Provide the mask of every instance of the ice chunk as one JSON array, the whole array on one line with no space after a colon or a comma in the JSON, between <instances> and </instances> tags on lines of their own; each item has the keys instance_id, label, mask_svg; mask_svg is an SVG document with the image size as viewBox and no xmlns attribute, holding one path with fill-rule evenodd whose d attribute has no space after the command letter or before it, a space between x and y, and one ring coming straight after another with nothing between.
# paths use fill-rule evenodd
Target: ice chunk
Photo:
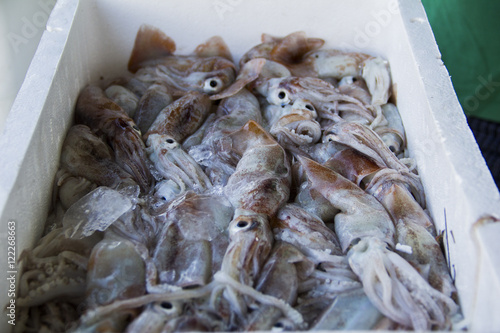
<instances>
[{"instance_id":1,"label":"ice chunk","mask_svg":"<svg viewBox=\"0 0 500 333\"><path fill-rule=\"evenodd\" d=\"M113 189L103 186L97 188L83 197L72 205L66 212L63 218L63 225L67 237L74 238L83 238L91 235L96 231L104 231L121 216L134 207L132 200L127 196Z\"/></svg>"}]
</instances>

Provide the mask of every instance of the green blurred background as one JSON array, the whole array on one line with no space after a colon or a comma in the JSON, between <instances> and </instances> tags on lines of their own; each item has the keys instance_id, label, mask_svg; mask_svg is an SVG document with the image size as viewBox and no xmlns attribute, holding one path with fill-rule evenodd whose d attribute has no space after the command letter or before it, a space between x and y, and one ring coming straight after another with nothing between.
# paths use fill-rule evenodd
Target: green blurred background
<instances>
[{"instance_id":1,"label":"green blurred background","mask_svg":"<svg viewBox=\"0 0 500 333\"><path fill-rule=\"evenodd\" d=\"M500 0L422 0L425 9L441 53L442 59L450 74L456 92L463 109L467 115L500 123Z\"/></svg>"}]
</instances>

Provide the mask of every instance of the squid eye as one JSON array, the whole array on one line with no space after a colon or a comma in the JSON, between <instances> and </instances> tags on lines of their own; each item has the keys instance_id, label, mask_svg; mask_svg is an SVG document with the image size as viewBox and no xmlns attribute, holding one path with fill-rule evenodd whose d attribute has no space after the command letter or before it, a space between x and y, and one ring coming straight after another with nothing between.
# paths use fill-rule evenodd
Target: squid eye
<instances>
[{"instance_id":1,"label":"squid eye","mask_svg":"<svg viewBox=\"0 0 500 333\"><path fill-rule=\"evenodd\" d=\"M272 331L279 332L281 332L287 330L287 326L281 321L279 321L275 323L272 328Z\"/></svg>"},{"instance_id":2,"label":"squid eye","mask_svg":"<svg viewBox=\"0 0 500 333\"><path fill-rule=\"evenodd\" d=\"M139 127L137 125L133 125L132 128L132 129L138 133L140 135L141 135L141 131Z\"/></svg>"},{"instance_id":3,"label":"squid eye","mask_svg":"<svg viewBox=\"0 0 500 333\"><path fill-rule=\"evenodd\" d=\"M214 93L220 91L222 88L223 84L221 79L217 77L211 77L213 78L209 78L204 81L203 90L206 93Z\"/></svg>"},{"instance_id":4,"label":"squid eye","mask_svg":"<svg viewBox=\"0 0 500 333\"><path fill-rule=\"evenodd\" d=\"M179 310L177 305L174 301L174 303L167 301L161 301L155 303L154 306L156 309L167 314L171 314L175 313Z\"/></svg>"},{"instance_id":5,"label":"squid eye","mask_svg":"<svg viewBox=\"0 0 500 333\"><path fill-rule=\"evenodd\" d=\"M171 144L173 144L175 141L171 138L167 138L166 141L166 143Z\"/></svg>"},{"instance_id":6,"label":"squid eye","mask_svg":"<svg viewBox=\"0 0 500 333\"><path fill-rule=\"evenodd\" d=\"M324 134L323 143L333 142L334 141L332 135L330 134L326 134L325 136Z\"/></svg>"},{"instance_id":7,"label":"squid eye","mask_svg":"<svg viewBox=\"0 0 500 333\"><path fill-rule=\"evenodd\" d=\"M239 228L244 228L248 226L249 224L249 222L247 221L240 221L235 225Z\"/></svg>"},{"instance_id":8,"label":"squid eye","mask_svg":"<svg viewBox=\"0 0 500 333\"><path fill-rule=\"evenodd\" d=\"M307 105L306 103L305 108L311 111L314 111L314 107L312 105L308 104Z\"/></svg>"},{"instance_id":9,"label":"squid eye","mask_svg":"<svg viewBox=\"0 0 500 333\"><path fill-rule=\"evenodd\" d=\"M286 90L282 89L281 89L279 90L278 90L276 95L276 99L274 102L274 104L271 100L272 104L285 105L290 103L290 100L289 95Z\"/></svg>"}]
</instances>

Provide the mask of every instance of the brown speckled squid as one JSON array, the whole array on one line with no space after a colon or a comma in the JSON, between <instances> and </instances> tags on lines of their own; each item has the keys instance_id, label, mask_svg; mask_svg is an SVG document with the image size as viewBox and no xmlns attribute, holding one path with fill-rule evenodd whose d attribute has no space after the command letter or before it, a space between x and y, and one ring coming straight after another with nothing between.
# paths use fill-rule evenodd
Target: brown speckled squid
<instances>
[{"instance_id":1,"label":"brown speckled squid","mask_svg":"<svg viewBox=\"0 0 500 333\"><path fill-rule=\"evenodd\" d=\"M122 108L105 96L103 90L99 87L90 85L83 89L79 96L76 107L76 120L90 127L93 132L103 135L113 150L116 162L124 169L131 174L140 186L143 193L149 191L153 182L153 178L149 168L149 162L146 155L144 142L142 140L140 130Z\"/></svg>"},{"instance_id":2,"label":"brown speckled squid","mask_svg":"<svg viewBox=\"0 0 500 333\"><path fill-rule=\"evenodd\" d=\"M241 155L233 156L234 151L231 146L231 140L227 137L231 133L238 130L250 120L258 123L262 123L262 116L257 98L246 89L243 89L236 94L221 101L217 109L214 120L204 129L203 133L199 133L202 138L198 144L194 144L189 148L189 153L205 170L213 185L225 185L229 177L234 171L237 163Z\"/></svg>"},{"instance_id":3,"label":"brown speckled squid","mask_svg":"<svg viewBox=\"0 0 500 333\"><path fill-rule=\"evenodd\" d=\"M448 296L452 296L455 291L445 259L439 245L435 239L435 231L433 222L427 214L415 200L406 186L394 172L387 172L386 168L378 166L369 157L351 149L347 149L338 153L323 165L331 168L362 187L380 201L390 214L396 226L396 234L397 242L402 249L399 253L418 270L431 286Z\"/></svg>"},{"instance_id":4,"label":"brown speckled squid","mask_svg":"<svg viewBox=\"0 0 500 333\"><path fill-rule=\"evenodd\" d=\"M449 318L456 313L458 307L451 298L430 286L428 282L403 258L391 250L394 246L395 227L390 217L383 206L372 196L366 193L356 185L334 171L306 158L299 157L308 180L312 186L335 206L341 212L335 216L335 229L343 250L347 255L350 267L358 276L363 285L364 291L373 304L386 316L404 326L419 330L426 330L432 327L445 328L449 323Z\"/></svg>"},{"instance_id":5,"label":"brown speckled squid","mask_svg":"<svg viewBox=\"0 0 500 333\"><path fill-rule=\"evenodd\" d=\"M249 122L239 130L229 135L235 153L241 156L235 171L229 179L224 191L229 200L235 209L234 218L228 226L230 242L224 257L219 278L223 277L225 281L234 281L239 285L253 286L264 262L271 251L273 240L273 235L268 221L289 198L290 170L287 158L284 150L263 128L253 121ZM237 316L236 320L242 320L242 316L247 313L248 301L234 285L226 285L223 290L223 297Z\"/></svg>"},{"instance_id":6,"label":"brown speckled squid","mask_svg":"<svg viewBox=\"0 0 500 333\"><path fill-rule=\"evenodd\" d=\"M368 127L361 124L342 121L327 128L323 133L323 142L333 141L352 148L368 156L381 166L387 167L379 176L385 173L392 173L393 179L399 178L401 182L406 184L419 204L424 208L426 204L425 199L425 193L418 174L413 173L407 165L395 155L378 134Z\"/></svg>"},{"instance_id":7,"label":"brown speckled squid","mask_svg":"<svg viewBox=\"0 0 500 333\"><path fill-rule=\"evenodd\" d=\"M317 111L320 118L326 121L331 121L336 122L341 120L339 112L349 105L351 110L356 109L357 113L367 118L371 121L373 118L373 114L359 99L340 93L338 89L330 83L321 79L312 77L301 77L289 76L280 78L271 78L257 88L257 91L266 98L269 104L282 106L293 103L298 99L302 99L310 101Z\"/></svg>"},{"instance_id":8,"label":"brown speckled squid","mask_svg":"<svg viewBox=\"0 0 500 333\"><path fill-rule=\"evenodd\" d=\"M162 109L143 137L146 139L153 133L170 135L176 141L181 142L187 137L195 132L203 123L211 110L211 102L208 95L194 91L188 93Z\"/></svg>"},{"instance_id":9,"label":"brown speckled squid","mask_svg":"<svg viewBox=\"0 0 500 333\"><path fill-rule=\"evenodd\" d=\"M215 36L196 48L194 54L189 56L174 55L176 46L173 40L158 29L144 24L138 31L133 50L128 63L128 68L138 80L148 85L159 82L168 87L173 96L180 96L189 91L196 91L209 94L218 93L234 81L236 69L230 57L230 53L222 38Z\"/></svg>"}]
</instances>

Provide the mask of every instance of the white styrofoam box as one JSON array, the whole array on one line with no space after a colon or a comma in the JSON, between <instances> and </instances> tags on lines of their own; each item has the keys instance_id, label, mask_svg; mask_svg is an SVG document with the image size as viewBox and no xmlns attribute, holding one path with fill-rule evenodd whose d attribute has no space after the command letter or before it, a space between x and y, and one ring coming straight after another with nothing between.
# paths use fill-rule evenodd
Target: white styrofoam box
<instances>
[{"instance_id":1,"label":"white styrofoam box","mask_svg":"<svg viewBox=\"0 0 500 333\"><path fill-rule=\"evenodd\" d=\"M236 61L251 47L259 43L262 32L280 36L303 29L308 36L324 38L327 42L325 46L380 55L390 62L398 105L406 129L410 154L416 159L427 197L429 211L439 231L443 231L451 273L456 282L465 319L463 324L476 331L500 330L500 260L497 241L500 237L500 223L474 223L484 216L500 217L500 196L467 124L442 61L421 3L417 0L317 0L304 3L298 0L258 1L227 0L196 1L59 0L53 11L24 83L14 103L0 141L0 200L2 249L6 254L7 221L15 221L17 256L23 248L31 247L40 236L50 203L52 186L63 138L72 121L72 114L79 91L88 83L118 76L124 73L136 33L141 24L146 23L160 28L176 41L178 54L188 54L199 44L214 35L222 36L232 51ZM11 299L3 292L0 297L2 307ZM7 272L7 256L3 255L0 266ZM4 277L0 281L0 290L7 290L7 281Z\"/></svg>"}]
</instances>

